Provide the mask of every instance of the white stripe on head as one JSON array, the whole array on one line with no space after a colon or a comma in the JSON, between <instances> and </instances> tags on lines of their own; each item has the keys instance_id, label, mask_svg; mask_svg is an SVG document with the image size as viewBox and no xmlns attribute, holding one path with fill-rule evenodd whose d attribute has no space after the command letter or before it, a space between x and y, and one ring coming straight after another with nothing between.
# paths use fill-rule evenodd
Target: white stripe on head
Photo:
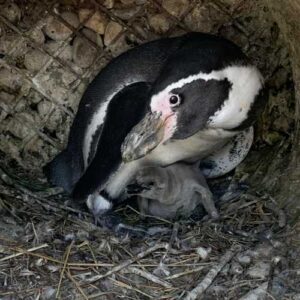
<instances>
[{"instance_id":1,"label":"white stripe on head","mask_svg":"<svg viewBox=\"0 0 300 300\"><path fill-rule=\"evenodd\" d=\"M189 84L199 79L207 81L212 80L218 80L220 81L226 79L232 84L229 94L228 99L224 99L224 103L220 110L216 111L214 115L210 117L209 122L210 127L228 129L236 127L246 119L251 106L263 85L263 80L262 76L256 67L252 66L229 66L221 70L213 71L210 73L205 73L201 72L197 74L189 76L169 85L162 91L152 96L150 106L152 111L160 111L164 107L164 103L170 94L172 90L181 88L185 85Z\"/></svg>"},{"instance_id":2,"label":"white stripe on head","mask_svg":"<svg viewBox=\"0 0 300 300\"><path fill-rule=\"evenodd\" d=\"M219 128L229 129L234 128L241 124L247 117L251 107L256 97L263 86L263 80L262 76L258 70L254 67L239 67L231 67L224 70L224 76L228 79L232 86L229 92L228 98L219 110L215 112L214 116L209 119L209 123L210 127Z\"/></svg>"}]
</instances>

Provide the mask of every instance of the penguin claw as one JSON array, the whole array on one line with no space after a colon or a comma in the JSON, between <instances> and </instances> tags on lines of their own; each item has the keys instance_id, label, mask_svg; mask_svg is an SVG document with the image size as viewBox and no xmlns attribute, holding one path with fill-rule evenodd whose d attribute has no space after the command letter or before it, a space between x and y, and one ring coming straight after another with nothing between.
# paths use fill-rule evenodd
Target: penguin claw
<instances>
[{"instance_id":1,"label":"penguin claw","mask_svg":"<svg viewBox=\"0 0 300 300\"><path fill-rule=\"evenodd\" d=\"M95 216L95 221L97 226L100 226L105 229L114 233L119 237L123 237L127 236L137 238L143 238L148 235L147 233L147 229L144 228L140 226L132 226L125 224L121 222L121 218L112 213L107 213L107 214Z\"/></svg>"},{"instance_id":2,"label":"penguin claw","mask_svg":"<svg viewBox=\"0 0 300 300\"><path fill-rule=\"evenodd\" d=\"M133 238L137 238L142 239L151 236L167 234L170 232L170 229L166 227L152 226L148 228L141 226L132 226L121 222L121 218L117 216L113 213L109 213L101 216L95 216L95 222L97 226L100 226L105 229L112 232L120 237L125 237L127 236Z\"/></svg>"}]
</instances>

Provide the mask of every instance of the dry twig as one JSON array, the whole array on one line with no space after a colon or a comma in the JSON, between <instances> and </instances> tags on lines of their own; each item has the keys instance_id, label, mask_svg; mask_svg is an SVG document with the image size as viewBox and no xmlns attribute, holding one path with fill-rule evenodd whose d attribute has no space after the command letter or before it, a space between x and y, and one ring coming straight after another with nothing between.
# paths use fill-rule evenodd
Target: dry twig
<instances>
[{"instance_id":1,"label":"dry twig","mask_svg":"<svg viewBox=\"0 0 300 300\"><path fill-rule=\"evenodd\" d=\"M127 260L117 266L116 266L104 274L97 275L92 277L85 280L86 283L91 283L108 276L119 271L124 268L130 265L140 259L159 249L161 249L166 248L168 244L164 243L160 243L146 250L141 252L134 257Z\"/></svg>"},{"instance_id":2,"label":"dry twig","mask_svg":"<svg viewBox=\"0 0 300 300\"><path fill-rule=\"evenodd\" d=\"M14 249L20 253L13 254L5 257L4 256L1 260L0 258L0 262L2 262L10 259L13 258L26 254L31 254L29 253L43 248L48 247L48 244L42 244L42 245L28 249L29 250L26 250L19 248Z\"/></svg>"},{"instance_id":3,"label":"dry twig","mask_svg":"<svg viewBox=\"0 0 300 300\"><path fill-rule=\"evenodd\" d=\"M89 299L82 289L81 288L75 279L74 279L69 270L67 270L66 274L69 279L73 282L76 288L80 293L83 297L83 298L87 300Z\"/></svg>"},{"instance_id":4,"label":"dry twig","mask_svg":"<svg viewBox=\"0 0 300 300\"><path fill-rule=\"evenodd\" d=\"M162 280L156 276L150 273L135 267L129 267L123 271L125 272L123 273L132 273L138 275L147 279L166 288L172 288L172 285L168 282L164 280Z\"/></svg>"},{"instance_id":5,"label":"dry twig","mask_svg":"<svg viewBox=\"0 0 300 300\"><path fill-rule=\"evenodd\" d=\"M211 269L204 278L192 291L188 292L188 295L183 299L186 300L194 300L200 297L212 283L216 277L223 268L234 256L239 249L240 251L240 246L234 245L222 256L218 264L212 267Z\"/></svg>"},{"instance_id":6,"label":"dry twig","mask_svg":"<svg viewBox=\"0 0 300 300\"><path fill-rule=\"evenodd\" d=\"M58 298L60 291L60 289L62 281L66 268L68 261L72 246L73 246L74 241L72 241L70 245L67 247L64 257L65 255L64 264L62 270L61 270L59 282L56 295L56 298Z\"/></svg>"}]
</instances>

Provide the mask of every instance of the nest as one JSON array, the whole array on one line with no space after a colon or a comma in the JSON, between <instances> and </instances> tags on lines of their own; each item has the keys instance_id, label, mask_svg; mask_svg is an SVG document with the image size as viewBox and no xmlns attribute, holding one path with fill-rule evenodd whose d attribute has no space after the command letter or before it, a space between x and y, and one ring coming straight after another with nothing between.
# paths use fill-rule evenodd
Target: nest
<instances>
[{"instance_id":1,"label":"nest","mask_svg":"<svg viewBox=\"0 0 300 300\"><path fill-rule=\"evenodd\" d=\"M0 1L0 257L0 299L118 299L289 299L300 297L299 283L299 245L297 215L297 157L298 149L295 145L299 141L297 112L299 64L297 60L296 29L292 26L297 6L296 1L289 0L285 7L268 1L188 0L52 1ZM143 238L119 237L94 225L89 213L72 208L69 199L54 188L48 187L40 168L64 148L71 123L84 90L97 73L113 58L136 45L165 36L176 36L190 31L211 32L228 38L238 44L260 69L267 80L269 89L269 102L256 127L256 141L247 159L226 180L233 184L246 182L251 188L231 201L219 201L221 217L218 221L192 219L173 222L148 217L142 220L140 214L129 205L118 208L118 213L130 223L147 222L160 229L160 233ZM293 209L282 209L282 201L289 202Z\"/></svg>"}]
</instances>

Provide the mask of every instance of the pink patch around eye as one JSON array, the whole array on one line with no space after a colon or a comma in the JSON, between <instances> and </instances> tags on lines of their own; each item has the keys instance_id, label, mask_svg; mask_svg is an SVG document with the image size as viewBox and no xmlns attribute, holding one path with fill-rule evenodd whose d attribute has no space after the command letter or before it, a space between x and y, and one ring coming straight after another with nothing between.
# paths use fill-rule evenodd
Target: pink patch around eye
<instances>
[{"instance_id":1,"label":"pink patch around eye","mask_svg":"<svg viewBox=\"0 0 300 300\"><path fill-rule=\"evenodd\" d=\"M169 101L169 97L162 97L158 98L158 96L155 100L154 98L151 104L151 108L152 112L160 112L164 118L165 117L166 117L173 113L172 109L171 109Z\"/></svg>"}]
</instances>

